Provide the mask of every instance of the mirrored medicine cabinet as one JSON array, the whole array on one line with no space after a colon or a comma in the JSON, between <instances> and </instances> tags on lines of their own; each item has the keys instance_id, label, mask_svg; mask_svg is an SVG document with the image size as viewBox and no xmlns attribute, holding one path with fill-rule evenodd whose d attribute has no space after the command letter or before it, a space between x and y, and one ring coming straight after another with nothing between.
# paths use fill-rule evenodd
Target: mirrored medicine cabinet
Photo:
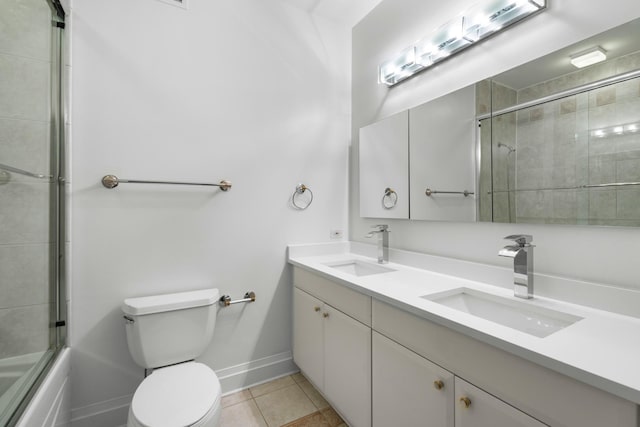
<instances>
[{"instance_id":1,"label":"mirrored medicine cabinet","mask_svg":"<svg viewBox=\"0 0 640 427\"><path fill-rule=\"evenodd\" d=\"M594 36L518 67L364 127L360 129L360 213L361 217L454 221L483 221L521 223L640 226L640 18ZM606 53L607 60L578 70L569 63L570 57L598 46Z\"/></svg>"}]
</instances>

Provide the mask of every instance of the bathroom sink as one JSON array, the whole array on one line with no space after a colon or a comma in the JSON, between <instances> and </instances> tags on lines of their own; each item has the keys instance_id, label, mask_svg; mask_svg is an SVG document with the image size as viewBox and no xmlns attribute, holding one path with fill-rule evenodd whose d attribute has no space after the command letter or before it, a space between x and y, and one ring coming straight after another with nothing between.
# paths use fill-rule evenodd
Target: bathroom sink
<instances>
[{"instance_id":1,"label":"bathroom sink","mask_svg":"<svg viewBox=\"0 0 640 427\"><path fill-rule=\"evenodd\" d=\"M466 288L458 288L453 290L429 295L421 296L423 298L472 315L542 338L550 335L582 319L583 318L558 311L536 306L523 302L513 300Z\"/></svg>"},{"instance_id":2,"label":"bathroom sink","mask_svg":"<svg viewBox=\"0 0 640 427\"><path fill-rule=\"evenodd\" d=\"M348 260L336 262L325 263L325 265L340 271L356 276L364 276L377 274L395 271L395 270L381 265L369 263L358 260Z\"/></svg>"}]
</instances>

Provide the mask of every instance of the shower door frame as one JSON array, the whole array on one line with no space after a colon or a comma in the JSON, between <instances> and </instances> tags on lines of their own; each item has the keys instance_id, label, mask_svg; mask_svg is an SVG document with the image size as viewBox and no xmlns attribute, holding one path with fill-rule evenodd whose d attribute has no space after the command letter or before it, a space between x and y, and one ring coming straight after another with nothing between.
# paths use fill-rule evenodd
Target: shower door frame
<instances>
[{"instance_id":1,"label":"shower door frame","mask_svg":"<svg viewBox=\"0 0 640 427\"><path fill-rule=\"evenodd\" d=\"M67 89L65 83L64 63L65 11L59 0L45 0L52 9L51 75L50 73L51 89L50 164L52 177L49 203L50 239L52 246L49 256L49 287L51 298L49 320L49 347L37 364L37 372L28 389L16 406L12 414L7 418L5 426L10 427L16 425L51 368L60 352L66 344L67 328L66 253L65 249L67 232L66 227L66 181L67 171L65 141L65 94Z\"/></svg>"}]
</instances>

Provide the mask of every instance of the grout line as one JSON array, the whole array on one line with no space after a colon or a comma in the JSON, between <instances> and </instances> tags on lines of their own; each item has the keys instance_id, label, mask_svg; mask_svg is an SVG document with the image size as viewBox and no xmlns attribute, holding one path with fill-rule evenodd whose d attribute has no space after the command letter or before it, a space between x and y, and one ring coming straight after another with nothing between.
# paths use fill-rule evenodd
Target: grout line
<instances>
[{"instance_id":1,"label":"grout line","mask_svg":"<svg viewBox=\"0 0 640 427\"><path fill-rule=\"evenodd\" d=\"M281 427L284 425L296 422L315 413L319 413L324 420L330 425L332 425L330 419L325 415L325 411L331 410L335 411L331 405L321 409L314 402L311 398L300 385L301 383L306 382L317 392L314 386L303 376L299 383L292 375L288 375L292 377L293 384L285 385L281 387L264 394L254 397L249 388L245 389L249 392L249 398L245 400L237 402L232 405L226 406L221 410L252 401L255 406L258 410L264 422L267 427ZM302 391L303 395L311 402L315 409L315 411L281 425L276 426L268 424L266 418L256 400L257 397L262 397L270 395L285 388L292 387L293 385L297 386L300 391ZM269 383L267 381L263 384Z\"/></svg>"},{"instance_id":2,"label":"grout line","mask_svg":"<svg viewBox=\"0 0 640 427\"><path fill-rule=\"evenodd\" d=\"M260 407L255 400L255 398L251 398L254 404L257 408L264 422L267 427L271 427L267 421L265 416L260 408ZM270 394L272 393L269 393L266 395Z\"/></svg>"}]
</instances>

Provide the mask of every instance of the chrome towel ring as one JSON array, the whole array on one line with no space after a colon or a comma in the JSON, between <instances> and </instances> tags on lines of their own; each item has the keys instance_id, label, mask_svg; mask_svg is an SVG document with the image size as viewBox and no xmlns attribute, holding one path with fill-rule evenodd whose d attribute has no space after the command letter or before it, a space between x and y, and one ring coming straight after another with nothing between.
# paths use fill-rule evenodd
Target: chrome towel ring
<instances>
[{"instance_id":1,"label":"chrome towel ring","mask_svg":"<svg viewBox=\"0 0 640 427\"><path fill-rule=\"evenodd\" d=\"M291 199L293 205L296 209L303 210L307 209L313 201L313 193L310 188L303 184L298 184L296 187ZM296 202L296 199L307 191L309 192L310 197L306 204L301 205Z\"/></svg>"},{"instance_id":2,"label":"chrome towel ring","mask_svg":"<svg viewBox=\"0 0 640 427\"><path fill-rule=\"evenodd\" d=\"M398 199L398 197L397 192L390 188L386 188L384 194L382 198L382 203L384 208L387 209L391 209L396 206Z\"/></svg>"}]
</instances>

